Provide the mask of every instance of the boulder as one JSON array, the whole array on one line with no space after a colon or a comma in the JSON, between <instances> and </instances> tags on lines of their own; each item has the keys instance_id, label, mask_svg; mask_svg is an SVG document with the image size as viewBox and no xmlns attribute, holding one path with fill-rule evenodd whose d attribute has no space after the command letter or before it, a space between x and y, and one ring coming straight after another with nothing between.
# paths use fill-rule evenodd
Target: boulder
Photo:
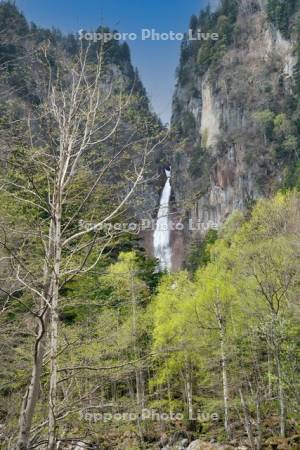
<instances>
[{"instance_id":1,"label":"boulder","mask_svg":"<svg viewBox=\"0 0 300 450\"><path fill-rule=\"evenodd\" d=\"M207 442L199 440L196 440L191 443L186 450L232 450L235 448L229 445L223 445L215 443Z\"/></svg>"}]
</instances>

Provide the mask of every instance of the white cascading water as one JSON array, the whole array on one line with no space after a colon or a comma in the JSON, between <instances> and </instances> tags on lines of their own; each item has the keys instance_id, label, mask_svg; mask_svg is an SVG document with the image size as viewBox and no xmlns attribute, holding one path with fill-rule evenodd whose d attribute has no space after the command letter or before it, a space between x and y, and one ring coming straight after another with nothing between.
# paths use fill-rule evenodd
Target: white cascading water
<instances>
[{"instance_id":1,"label":"white cascading water","mask_svg":"<svg viewBox=\"0 0 300 450\"><path fill-rule=\"evenodd\" d=\"M162 271L171 271L171 251L170 238L169 215L169 205L171 194L171 186L170 181L171 171L166 169L165 171L167 178L160 200L160 204L157 217L156 226L154 233L154 254L157 259L159 259L159 269Z\"/></svg>"}]
</instances>

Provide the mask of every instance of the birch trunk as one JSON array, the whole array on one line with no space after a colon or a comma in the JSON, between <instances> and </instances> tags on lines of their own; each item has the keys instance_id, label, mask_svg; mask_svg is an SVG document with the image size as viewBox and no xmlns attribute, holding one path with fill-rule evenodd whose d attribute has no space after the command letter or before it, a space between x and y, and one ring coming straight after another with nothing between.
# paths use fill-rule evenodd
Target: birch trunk
<instances>
[{"instance_id":1,"label":"birch trunk","mask_svg":"<svg viewBox=\"0 0 300 450\"><path fill-rule=\"evenodd\" d=\"M221 333L221 340L220 344L221 348L221 359L222 369L223 389L224 411L224 427L227 435L229 436L230 432L229 421L229 396L227 369L227 360L225 351L224 334L222 330Z\"/></svg>"},{"instance_id":2,"label":"birch trunk","mask_svg":"<svg viewBox=\"0 0 300 450\"><path fill-rule=\"evenodd\" d=\"M280 359L278 350L276 350L276 356L275 354L277 372L278 384L278 393L280 412L280 431L281 437L285 437L286 433L286 410L285 399L283 383L282 376L282 372Z\"/></svg>"},{"instance_id":3,"label":"birch trunk","mask_svg":"<svg viewBox=\"0 0 300 450\"><path fill-rule=\"evenodd\" d=\"M268 394L270 400L272 397L272 373L271 358L269 346L268 344L268 351L267 355L268 359Z\"/></svg>"},{"instance_id":4,"label":"birch trunk","mask_svg":"<svg viewBox=\"0 0 300 450\"><path fill-rule=\"evenodd\" d=\"M225 325L225 321L220 309L220 305L216 303L216 308L217 318L219 330L220 343L221 361L222 372L223 392L224 414L224 428L226 433L229 438L230 435L229 412L229 391L227 369L227 360L225 346L225 336L226 332Z\"/></svg>"},{"instance_id":5,"label":"birch trunk","mask_svg":"<svg viewBox=\"0 0 300 450\"><path fill-rule=\"evenodd\" d=\"M191 366L190 362L187 358L186 361L186 371L185 369L186 374L185 379L186 377L186 394L187 404L188 414L189 420L193 420L193 398L192 385Z\"/></svg>"},{"instance_id":6,"label":"birch trunk","mask_svg":"<svg viewBox=\"0 0 300 450\"><path fill-rule=\"evenodd\" d=\"M50 333L50 374L49 397L49 420L48 450L56 450L56 411L57 389L57 358L58 336L58 312L59 290L60 271L61 263L61 227L62 205L62 191L61 172L58 177L57 190L57 194L55 195L54 216L54 231L53 236L54 258L53 285L53 292L51 304ZM64 164L62 160L62 169Z\"/></svg>"},{"instance_id":7,"label":"birch trunk","mask_svg":"<svg viewBox=\"0 0 300 450\"><path fill-rule=\"evenodd\" d=\"M56 407L57 385L57 351L58 329L58 315L57 308L58 304L57 299L57 294L55 293L52 300L51 316L50 333L50 374L49 397L49 431L48 450L55 450L56 446Z\"/></svg>"}]
</instances>

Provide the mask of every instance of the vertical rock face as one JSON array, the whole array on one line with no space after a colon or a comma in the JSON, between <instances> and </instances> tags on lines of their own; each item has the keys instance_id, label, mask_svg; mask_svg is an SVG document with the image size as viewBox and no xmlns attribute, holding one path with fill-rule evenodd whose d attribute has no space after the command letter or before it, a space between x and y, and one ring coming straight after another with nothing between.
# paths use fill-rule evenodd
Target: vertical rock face
<instances>
[{"instance_id":1,"label":"vertical rock face","mask_svg":"<svg viewBox=\"0 0 300 450\"><path fill-rule=\"evenodd\" d=\"M285 163L276 156L274 146L269 138L263 120L280 114L292 91L293 79L293 70L296 60L293 54L293 39L288 40L268 21L264 1L242 0L239 5L230 36L230 42L217 60L201 66L201 48L189 48L192 44L187 42L184 49L189 55L179 68L179 75L173 102L173 111L172 124L181 136L171 154L173 173L173 185L176 205L185 220L190 219L194 226L186 234L186 240L205 233L208 228L218 228L235 209L245 210L251 203L260 197L269 195L281 185ZM218 20L224 20L221 15Z\"/></svg>"},{"instance_id":2,"label":"vertical rock face","mask_svg":"<svg viewBox=\"0 0 300 450\"><path fill-rule=\"evenodd\" d=\"M200 134L202 137L205 146L214 148L217 145L220 132L220 116L221 108L218 102L218 98L213 95L212 87L207 79L204 78L201 83L202 112L200 124Z\"/></svg>"}]
</instances>

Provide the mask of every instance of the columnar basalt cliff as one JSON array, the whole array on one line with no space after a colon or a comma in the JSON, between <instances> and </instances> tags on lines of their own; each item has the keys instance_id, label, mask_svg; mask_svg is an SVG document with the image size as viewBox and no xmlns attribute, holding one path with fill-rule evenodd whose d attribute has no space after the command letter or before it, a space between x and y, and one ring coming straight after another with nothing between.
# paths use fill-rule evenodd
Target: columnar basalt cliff
<instances>
[{"instance_id":1,"label":"columnar basalt cliff","mask_svg":"<svg viewBox=\"0 0 300 450\"><path fill-rule=\"evenodd\" d=\"M187 242L211 228L218 228L235 209L245 210L257 199L270 194L283 185L291 158L292 149L288 147L289 133L292 126L288 119L294 86L294 69L297 62L292 27L294 19L290 18L287 31L281 30L271 21L268 2L249 0L223 2L215 13L203 12L199 18L192 17L191 26L219 32L219 39L216 43L187 41L183 43L176 89L173 101L172 125L177 135L177 141L171 155L173 171L173 185L176 205L185 221L189 219L193 229L186 233Z\"/></svg>"}]
</instances>

